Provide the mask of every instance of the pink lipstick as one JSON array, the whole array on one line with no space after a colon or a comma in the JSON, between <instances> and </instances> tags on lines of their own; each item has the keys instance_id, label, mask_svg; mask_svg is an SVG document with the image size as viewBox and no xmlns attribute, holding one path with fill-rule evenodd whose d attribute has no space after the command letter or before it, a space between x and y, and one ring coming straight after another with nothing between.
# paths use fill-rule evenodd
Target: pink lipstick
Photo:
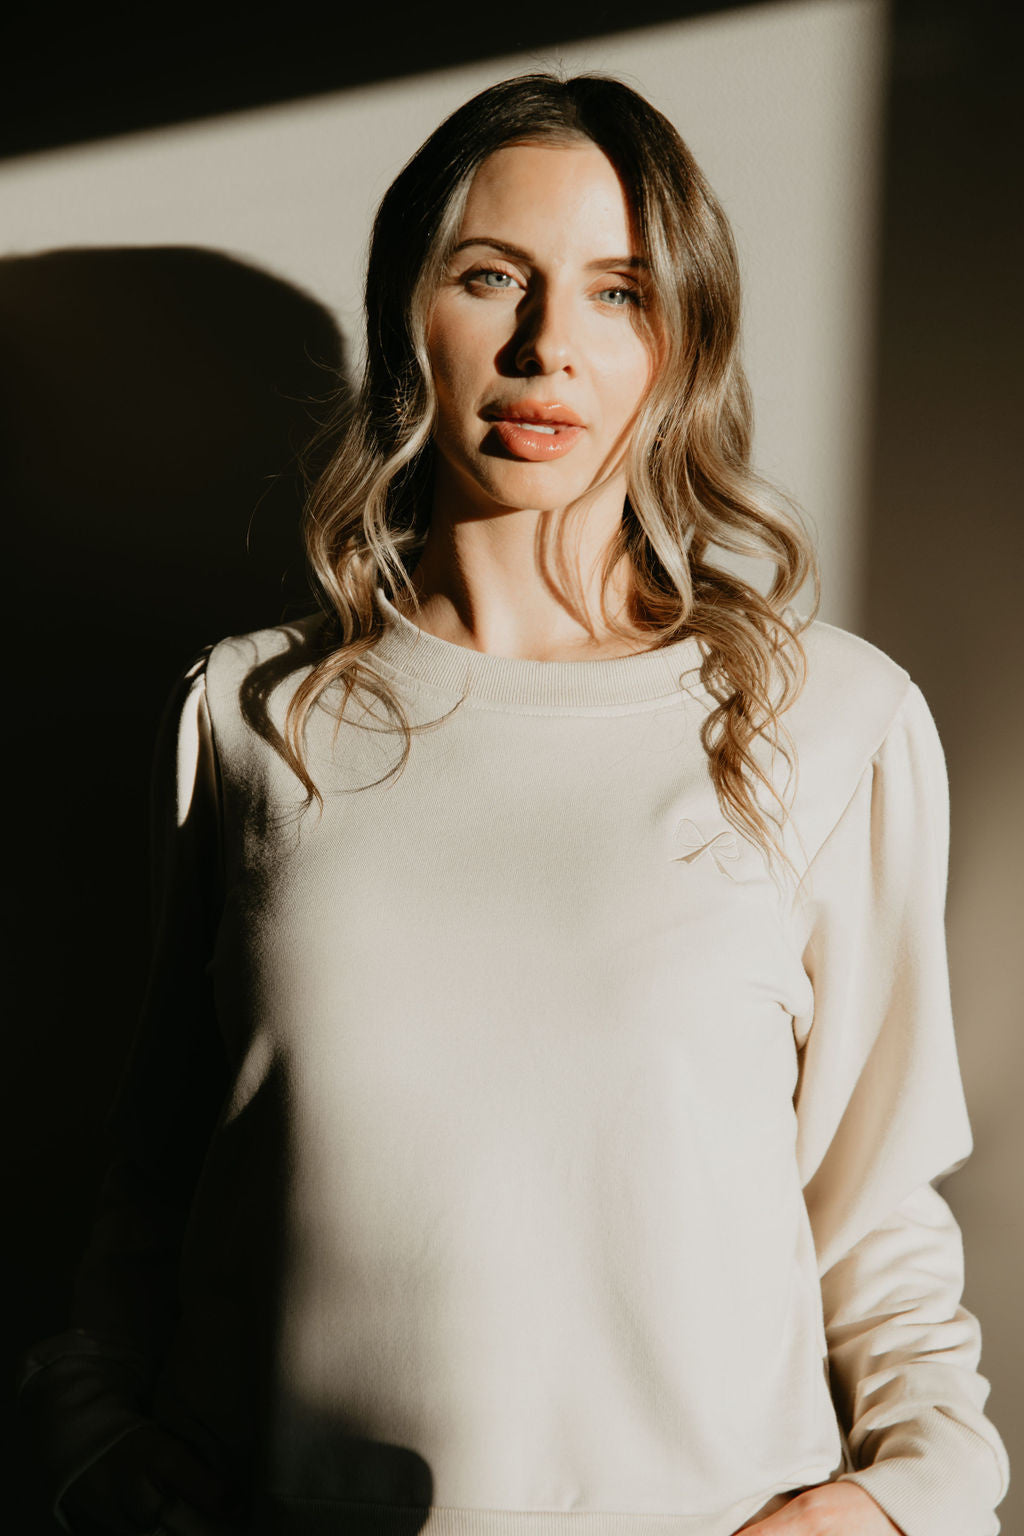
<instances>
[{"instance_id":1,"label":"pink lipstick","mask_svg":"<svg viewBox=\"0 0 1024 1536\"><path fill-rule=\"evenodd\" d=\"M574 411L558 402L522 401L490 407L485 414L493 422L498 436L506 450L516 457L532 462L542 462L562 456L570 451L585 429L581 420Z\"/></svg>"}]
</instances>

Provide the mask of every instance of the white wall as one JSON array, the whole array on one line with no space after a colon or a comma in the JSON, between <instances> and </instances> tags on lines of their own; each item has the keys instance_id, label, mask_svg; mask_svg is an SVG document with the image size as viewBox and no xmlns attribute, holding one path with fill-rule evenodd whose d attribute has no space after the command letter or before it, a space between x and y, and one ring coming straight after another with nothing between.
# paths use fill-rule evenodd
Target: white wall
<instances>
[{"instance_id":1,"label":"white wall","mask_svg":"<svg viewBox=\"0 0 1024 1536\"><path fill-rule=\"evenodd\" d=\"M820 535L824 582L823 617L856 628L860 579L863 439L870 359L872 257L875 248L877 166L884 69L885 0L791 0L645 29L281 106L30 156L0 165L0 237L7 255L59 247L175 244L211 247L256 263L307 290L334 312L355 355L359 350L361 269L373 209L403 162L447 112L495 79L533 68L599 69L619 75L663 109L685 137L726 207L738 236L746 283L746 354L757 406L759 463L800 501Z\"/></svg>"}]
</instances>

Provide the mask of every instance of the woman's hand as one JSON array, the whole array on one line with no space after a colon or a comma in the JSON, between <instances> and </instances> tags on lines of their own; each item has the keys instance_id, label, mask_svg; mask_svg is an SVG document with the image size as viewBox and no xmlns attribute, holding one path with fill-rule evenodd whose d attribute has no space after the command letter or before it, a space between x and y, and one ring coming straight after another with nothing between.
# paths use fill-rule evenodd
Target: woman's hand
<instances>
[{"instance_id":1,"label":"woman's hand","mask_svg":"<svg viewBox=\"0 0 1024 1536\"><path fill-rule=\"evenodd\" d=\"M200 1532L207 1528L207 1520L226 1520L234 1510L229 1486L182 1441L154 1423L144 1423L129 1431L70 1484L59 1505L72 1531L83 1535L140 1536L162 1529L166 1534Z\"/></svg>"},{"instance_id":2,"label":"woman's hand","mask_svg":"<svg viewBox=\"0 0 1024 1536\"><path fill-rule=\"evenodd\" d=\"M885 1514L879 1505L857 1484L847 1481L820 1484L800 1494L782 1508L764 1519L739 1528L747 1536L895 1536L903 1536L902 1532Z\"/></svg>"}]
</instances>

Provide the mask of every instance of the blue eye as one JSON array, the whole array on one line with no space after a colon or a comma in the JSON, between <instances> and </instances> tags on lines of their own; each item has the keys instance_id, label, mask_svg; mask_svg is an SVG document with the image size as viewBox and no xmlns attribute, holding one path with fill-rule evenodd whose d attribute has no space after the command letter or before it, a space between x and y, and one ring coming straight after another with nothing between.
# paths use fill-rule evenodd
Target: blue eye
<instances>
[{"instance_id":1,"label":"blue eye","mask_svg":"<svg viewBox=\"0 0 1024 1536\"><path fill-rule=\"evenodd\" d=\"M612 303L610 307L626 307L630 304L640 305L641 297L637 290L629 287L613 287L601 291L598 297L607 298L610 294L616 302Z\"/></svg>"},{"instance_id":2,"label":"blue eye","mask_svg":"<svg viewBox=\"0 0 1024 1536\"><path fill-rule=\"evenodd\" d=\"M515 280L512 275L499 269L476 269L467 275L467 281L474 282L486 287L503 289L514 284ZM500 279L504 281L493 283L486 280L491 278Z\"/></svg>"}]
</instances>

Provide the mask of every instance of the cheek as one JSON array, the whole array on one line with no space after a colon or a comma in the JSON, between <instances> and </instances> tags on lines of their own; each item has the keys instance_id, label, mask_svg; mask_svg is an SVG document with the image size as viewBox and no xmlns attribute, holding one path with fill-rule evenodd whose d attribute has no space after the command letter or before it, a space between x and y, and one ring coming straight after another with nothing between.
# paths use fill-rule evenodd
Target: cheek
<instances>
[{"instance_id":1,"label":"cheek","mask_svg":"<svg viewBox=\"0 0 1024 1536\"><path fill-rule=\"evenodd\" d=\"M428 328L426 338L428 356L440 402L455 404L472 400L481 389L481 380L492 372L494 344L480 318L462 313L456 305L439 307Z\"/></svg>"},{"instance_id":2,"label":"cheek","mask_svg":"<svg viewBox=\"0 0 1024 1536\"><path fill-rule=\"evenodd\" d=\"M443 409L447 407L458 385L459 371L455 364L458 353L453 345L449 330L445 327L435 327L427 334L427 350L431 373L437 394L439 407Z\"/></svg>"},{"instance_id":3,"label":"cheek","mask_svg":"<svg viewBox=\"0 0 1024 1536\"><path fill-rule=\"evenodd\" d=\"M436 315L427 328L426 347L437 403L433 434L435 445L443 457L457 463L465 463L467 449L472 450L478 435L485 431L484 424L476 422L476 412L485 393L489 373L478 327L472 327L450 312Z\"/></svg>"},{"instance_id":4,"label":"cheek","mask_svg":"<svg viewBox=\"0 0 1024 1536\"><path fill-rule=\"evenodd\" d=\"M622 423L634 413L654 374L654 363L647 345L634 331L629 337L623 337L620 345L603 359L600 371L600 388L609 422Z\"/></svg>"}]
</instances>

